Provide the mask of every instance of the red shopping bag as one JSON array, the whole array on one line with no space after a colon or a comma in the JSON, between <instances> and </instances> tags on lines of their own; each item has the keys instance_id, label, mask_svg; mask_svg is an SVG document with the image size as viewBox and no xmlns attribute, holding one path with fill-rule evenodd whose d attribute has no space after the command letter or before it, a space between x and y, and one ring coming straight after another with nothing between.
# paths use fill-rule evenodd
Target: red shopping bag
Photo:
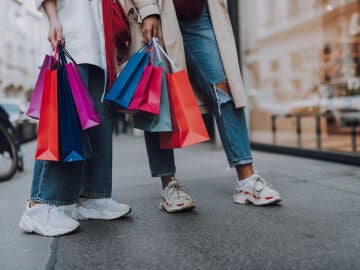
<instances>
[{"instance_id":1,"label":"red shopping bag","mask_svg":"<svg viewBox=\"0 0 360 270\"><path fill-rule=\"evenodd\" d=\"M35 158L39 160L44 160L59 161L59 141L58 118L58 109L57 76L57 69L53 70L45 70L43 93L41 103L39 124L37 140L37 146Z\"/></svg>"},{"instance_id":2,"label":"red shopping bag","mask_svg":"<svg viewBox=\"0 0 360 270\"><path fill-rule=\"evenodd\" d=\"M165 149L180 148L201 142L209 140L209 136L202 118L200 110L197 104L196 99L189 81L188 76L185 70L183 70L172 73L166 75L169 99L172 126L173 130L169 132L159 132L160 142L160 148Z\"/></svg>"},{"instance_id":3,"label":"red shopping bag","mask_svg":"<svg viewBox=\"0 0 360 270\"><path fill-rule=\"evenodd\" d=\"M153 114L159 114L160 106L161 89L162 79L162 67L154 67L154 65L148 65L145 69L142 77L135 92L134 96L129 105L128 110L133 110L145 112Z\"/></svg>"}]
</instances>

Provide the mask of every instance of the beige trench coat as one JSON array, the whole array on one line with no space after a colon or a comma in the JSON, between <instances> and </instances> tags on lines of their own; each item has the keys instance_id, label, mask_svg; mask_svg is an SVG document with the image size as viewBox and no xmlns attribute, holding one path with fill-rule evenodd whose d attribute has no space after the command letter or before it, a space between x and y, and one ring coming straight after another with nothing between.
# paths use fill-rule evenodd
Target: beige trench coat
<instances>
[{"instance_id":1,"label":"beige trench coat","mask_svg":"<svg viewBox=\"0 0 360 270\"><path fill-rule=\"evenodd\" d=\"M131 51L134 52L143 44L142 27L142 20L148 16L154 14L160 14L160 22L159 41L165 48L168 54L178 68L181 69L186 69L185 57L182 38L174 6L172 0L125 0L124 7L128 14L130 23L131 35ZM233 100L237 108L245 107L247 102L246 96L243 83L240 72L236 46L229 17L224 0L207 0L210 14L216 39ZM200 107L204 106L204 100L195 88L195 93L198 98Z\"/></svg>"}]
</instances>

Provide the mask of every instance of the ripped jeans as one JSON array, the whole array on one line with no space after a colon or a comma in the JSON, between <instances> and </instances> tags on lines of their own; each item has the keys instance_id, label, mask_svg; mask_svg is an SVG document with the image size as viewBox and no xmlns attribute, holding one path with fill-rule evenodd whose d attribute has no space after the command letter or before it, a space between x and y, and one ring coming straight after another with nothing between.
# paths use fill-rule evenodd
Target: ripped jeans
<instances>
[{"instance_id":1,"label":"ripped jeans","mask_svg":"<svg viewBox=\"0 0 360 270\"><path fill-rule=\"evenodd\" d=\"M226 81L226 77L217 45L210 18L206 5L200 17L194 20L188 21L180 21L180 27L184 43L185 53L189 76L212 103L214 113L220 136L230 167L234 167L240 165L250 164L253 162L249 140L244 109L236 109L232 97L223 91L216 88L216 84ZM175 174L175 168L174 153L172 149L160 149L158 133L145 132L145 139L149 162L152 177L170 176Z\"/></svg>"}]
</instances>

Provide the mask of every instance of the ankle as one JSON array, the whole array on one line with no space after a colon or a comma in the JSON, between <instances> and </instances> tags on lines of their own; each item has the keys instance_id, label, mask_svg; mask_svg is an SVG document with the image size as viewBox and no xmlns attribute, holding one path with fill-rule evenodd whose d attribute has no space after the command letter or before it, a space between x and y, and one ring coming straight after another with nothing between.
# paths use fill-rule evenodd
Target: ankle
<instances>
[{"instance_id":1,"label":"ankle","mask_svg":"<svg viewBox=\"0 0 360 270\"><path fill-rule=\"evenodd\" d=\"M242 165L236 166L236 169L238 177L239 180L243 180L249 178L253 175L254 175L254 170L252 166L252 164L245 164L247 165Z\"/></svg>"},{"instance_id":2,"label":"ankle","mask_svg":"<svg viewBox=\"0 0 360 270\"><path fill-rule=\"evenodd\" d=\"M40 204L38 202L30 201L29 204L30 209L31 208L37 205L38 204Z\"/></svg>"},{"instance_id":3,"label":"ankle","mask_svg":"<svg viewBox=\"0 0 360 270\"><path fill-rule=\"evenodd\" d=\"M176 178L172 175L173 176L165 176L161 177L162 185L162 189L165 189L168 185L169 183L175 179Z\"/></svg>"}]
</instances>

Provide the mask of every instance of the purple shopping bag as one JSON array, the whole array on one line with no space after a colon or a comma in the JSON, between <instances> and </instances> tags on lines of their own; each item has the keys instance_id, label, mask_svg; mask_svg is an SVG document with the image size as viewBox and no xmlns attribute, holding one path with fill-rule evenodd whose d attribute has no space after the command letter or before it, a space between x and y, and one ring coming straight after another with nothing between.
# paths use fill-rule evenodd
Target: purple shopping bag
<instances>
[{"instance_id":1,"label":"purple shopping bag","mask_svg":"<svg viewBox=\"0 0 360 270\"><path fill-rule=\"evenodd\" d=\"M33 93L31 99L26 115L33 118L38 119L40 118L40 112L41 104L43 89L45 73L45 70L51 70L55 62L55 57L51 55L46 55L43 62Z\"/></svg>"},{"instance_id":2,"label":"purple shopping bag","mask_svg":"<svg viewBox=\"0 0 360 270\"><path fill-rule=\"evenodd\" d=\"M86 129L100 124L100 117L95 110L94 105L92 99L84 82L81 75L80 71L78 67L75 63L71 62L66 64L66 68L68 76L68 79L78 114L81 123L82 129Z\"/></svg>"}]
</instances>

